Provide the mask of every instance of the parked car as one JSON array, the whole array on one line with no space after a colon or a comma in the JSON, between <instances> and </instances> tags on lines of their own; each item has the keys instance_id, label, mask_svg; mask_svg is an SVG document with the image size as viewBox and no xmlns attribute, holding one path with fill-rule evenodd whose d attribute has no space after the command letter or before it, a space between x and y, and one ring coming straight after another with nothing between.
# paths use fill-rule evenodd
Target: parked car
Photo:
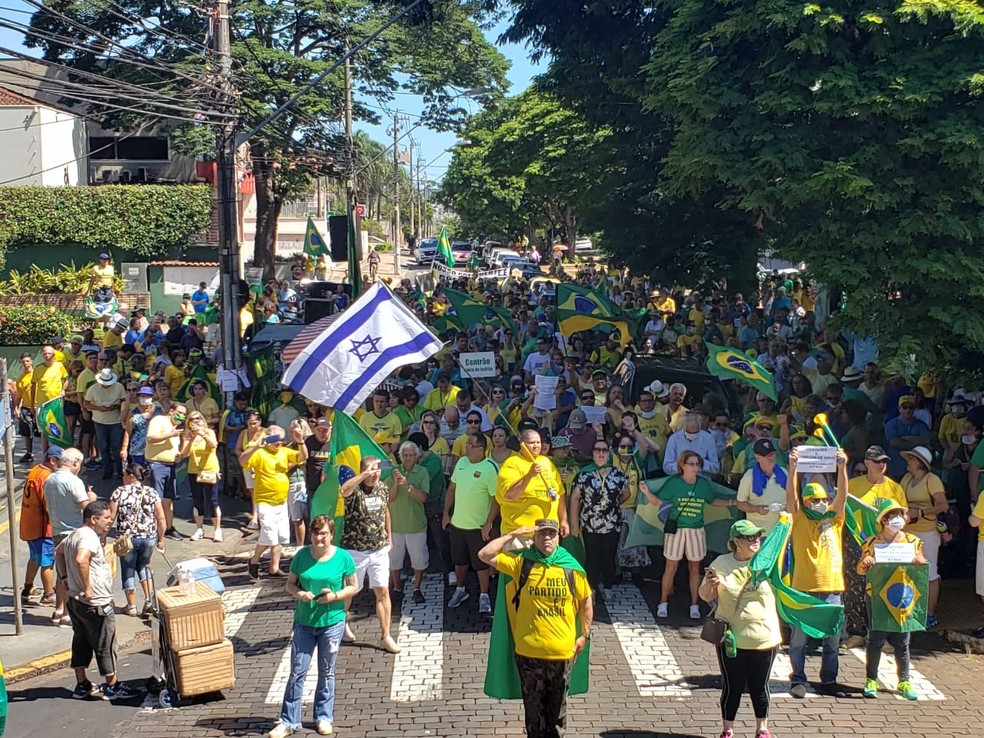
<instances>
[{"instance_id":1,"label":"parked car","mask_svg":"<svg viewBox=\"0 0 984 738\"><path fill-rule=\"evenodd\" d=\"M521 258L520 254L513 249L506 247L500 247L492 249L490 257L487 260L490 266L497 267L503 266L503 260L510 259L516 260Z\"/></svg>"},{"instance_id":2,"label":"parked car","mask_svg":"<svg viewBox=\"0 0 984 738\"><path fill-rule=\"evenodd\" d=\"M592 253L594 250L593 241L589 238L581 238L576 240L574 248L574 253Z\"/></svg>"},{"instance_id":3,"label":"parked car","mask_svg":"<svg viewBox=\"0 0 984 738\"><path fill-rule=\"evenodd\" d=\"M416 248L416 261L418 265L429 265L435 257L437 250L438 242L438 238L426 238L418 241Z\"/></svg>"},{"instance_id":4,"label":"parked car","mask_svg":"<svg viewBox=\"0 0 984 738\"><path fill-rule=\"evenodd\" d=\"M489 259L490 255L494 249L500 248L504 245L497 241L486 241L478 246L477 252L480 258L487 263L490 263Z\"/></svg>"},{"instance_id":5,"label":"parked car","mask_svg":"<svg viewBox=\"0 0 984 738\"><path fill-rule=\"evenodd\" d=\"M456 241L451 243L451 249L454 259L455 265L465 265L474 253L474 247L471 242L463 241Z\"/></svg>"}]
</instances>

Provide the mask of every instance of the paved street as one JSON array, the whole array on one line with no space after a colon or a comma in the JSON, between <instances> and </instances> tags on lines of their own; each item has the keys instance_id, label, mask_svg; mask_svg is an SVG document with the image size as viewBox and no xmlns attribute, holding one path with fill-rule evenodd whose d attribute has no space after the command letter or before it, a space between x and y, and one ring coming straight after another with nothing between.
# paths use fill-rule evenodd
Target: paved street
<instances>
[{"instance_id":1,"label":"paved street","mask_svg":"<svg viewBox=\"0 0 984 738\"><path fill-rule=\"evenodd\" d=\"M352 617L359 644L343 646L337 670L336 735L353 737L522 735L521 704L487 699L481 692L489 622L477 614L477 592L457 611L442 607L439 579L427 580L427 604L404 603L401 615L394 615L404 652L394 657L372 647L377 637L370 596L357 597ZM7 735L16 738L57 735L69 729L78 734L110 737L177 738L196 736L257 736L269 729L278 711L289 660L290 602L279 586L265 580L256 586L243 585L245 560L234 557L221 561L227 582L234 584L225 596L227 634L234 642L237 655L237 685L219 698L196 698L175 709L159 710L148 696L144 707L70 701L71 675L68 670L14 684ZM592 692L570 700L571 736L655 738L718 735L718 671L710 647L700 640L678 599L668 622L655 622L656 593L651 584L617 587L613 604L599 611L592 643ZM804 702L789 698L784 679L789 659L781 658L773 675L773 727L776 735L955 736L974 735L984 729L979 700L984 659L965 655L935 635L920 634L914 639L913 676L923 698L915 704L885 692L877 700L824 698L811 693ZM120 672L125 679L143 680L152 669L148 643L142 642L123 657ZM862 651L842 654L841 681L859 687L863 678ZM887 655L883 661L883 688L894 687L893 660ZM752 726L749 706L739 715L738 734L747 734ZM818 667L818 658L811 660L812 677Z\"/></svg>"}]
</instances>

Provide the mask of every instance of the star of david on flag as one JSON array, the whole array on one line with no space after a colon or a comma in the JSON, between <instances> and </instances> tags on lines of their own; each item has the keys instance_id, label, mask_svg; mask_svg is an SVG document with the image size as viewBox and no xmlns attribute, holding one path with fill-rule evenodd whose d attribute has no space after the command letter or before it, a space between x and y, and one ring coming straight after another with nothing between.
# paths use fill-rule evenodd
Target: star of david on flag
<instances>
[{"instance_id":1,"label":"star of david on flag","mask_svg":"<svg viewBox=\"0 0 984 738\"><path fill-rule=\"evenodd\" d=\"M284 374L283 382L301 395L317 403L352 414L389 374L400 367L423 362L442 348L442 344L399 298L382 282L377 282L302 350Z\"/></svg>"}]
</instances>

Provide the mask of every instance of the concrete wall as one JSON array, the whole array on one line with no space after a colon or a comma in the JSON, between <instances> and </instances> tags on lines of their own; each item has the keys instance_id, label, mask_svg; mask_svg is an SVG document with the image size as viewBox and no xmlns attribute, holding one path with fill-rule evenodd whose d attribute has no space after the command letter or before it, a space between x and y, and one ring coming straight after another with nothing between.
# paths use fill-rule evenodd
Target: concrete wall
<instances>
[{"instance_id":1,"label":"concrete wall","mask_svg":"<svg viewBox=\"0 0 984 738\"><path fill-rule=\"evenodd\" d=\"M74 186L86 183L87 169L87 137L85 123L76 116L48 108L41 107L39 111L40 122L37 128L40 134L43 168L41 184L45 186Z\"/></svg>"},{"instance_id":2,"label":"concrete wall","mask_svg":"<svg viewBox=\"0 0 984 738\"><path fill-rule=\"evenodd\" d=\"M10 183L22 186L36 186L42 184L42 176L38 174L42 168L41 136L37 126L40 117L37 106L0 106L0 124L3 155L3 180L16 180Z\"/></svg>"}]
</instances>

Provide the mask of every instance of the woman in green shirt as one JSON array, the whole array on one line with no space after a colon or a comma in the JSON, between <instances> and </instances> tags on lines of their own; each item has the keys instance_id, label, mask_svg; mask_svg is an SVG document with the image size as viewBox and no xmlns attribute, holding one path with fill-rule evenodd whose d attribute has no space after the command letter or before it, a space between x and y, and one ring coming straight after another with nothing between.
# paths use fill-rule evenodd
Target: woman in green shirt
<instances>
[{"instance_id":1,"label":"woman in green shirt","mask_svg":"<svg viewBox=\"0 0 984 738\"><path fill-rule=\"evenodd\" d=\"M314 703L315 729L320 736L332 733L335 677L334 667L345 626L345 603L358 592L355 563L348 552L333 545L335 523L331 516L319 515L311 523L311 545L300 548L292 560L286 589L296 600L294 617L290 676L286 686L279 720L268 734L270 738L283 738L301 728L301 703L305 679L316 647L318 652L318 679Z\"/></svg>"},{"instance_id":2,"label":"woman in green shirt","mask_svg":"<svg viewBox=\"0 0 984 738\"><path fill-rule=\"evenodd\" d=\"M723 692L721 700L723 727L721 738L732 738L734 722L743 693L747 687L756 719L756 738L769 738L768 721L770 702L768 683L773 664L781 639L780 625L773 591L767 580L753 585L748 563L760 547L765 531L748 520L738 520L731 527L728 546L731 553L718 557L706 571L699 589L700 598L709 603L717 602L716 617L725 621L734 637L735 652L730 656L724 642L716 647L723 683Z\"/></svg>"}]
</instances>

